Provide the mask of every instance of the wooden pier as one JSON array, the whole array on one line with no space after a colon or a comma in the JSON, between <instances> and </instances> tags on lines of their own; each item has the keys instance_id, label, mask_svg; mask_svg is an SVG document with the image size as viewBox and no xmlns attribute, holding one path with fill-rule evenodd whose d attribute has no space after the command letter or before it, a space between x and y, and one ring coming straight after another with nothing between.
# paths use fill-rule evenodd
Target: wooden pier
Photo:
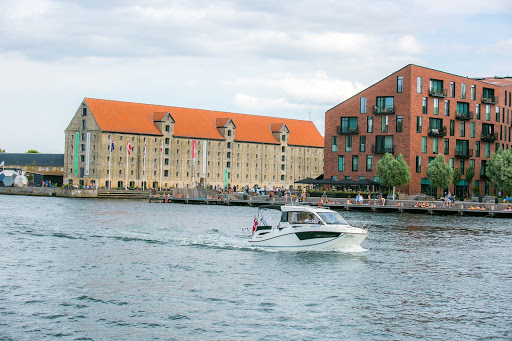
<instances>
[{"instance_id":1,"label":"wooden pier","mask_svg":"<svg viewBox=\"0 0 512 341\"><path fill-rule=\"evenodd\" d=\"M372 212L395 213L425 214L432 215L448 215L471 216L489 217L512 218L512 211L504 211L508 204L502 204L488 203L482 204L486 209L475 209L481 203L469 202L458 202L452 207L443 206L441 202L430 202L431 207L414 207L414 201L390 201L385 205L361 204L349 204L341 201L339 202L323 204L320 206L339 211L361 211ZM156 203L204 204L209 205L240 206L258 207L264 205L274 205L277 207L292 203L281 200L269 200L265 197L251 197L247 199L224 198L220 199L198 198L180 198L162 195L149 196L149 202ZM297 204L304 205L319 206L318 202L312 201L309 197L307 202L301 202Z\"/></svg>"}]
</instances>

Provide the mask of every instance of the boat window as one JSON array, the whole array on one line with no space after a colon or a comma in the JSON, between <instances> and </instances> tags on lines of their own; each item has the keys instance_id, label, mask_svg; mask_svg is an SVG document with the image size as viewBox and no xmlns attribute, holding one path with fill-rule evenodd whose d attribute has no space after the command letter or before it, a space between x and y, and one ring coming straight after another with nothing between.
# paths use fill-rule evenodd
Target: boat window
<instances>
[{"instance_id":1,"label":"boat window","mask_svg":"<svg viewBox=\"0 0 512 341\"><path fill-rule=\"evenodd\" d=\"M338 225L347 225L346 221L342 218L340 214L336 212L321 212L323 213L318 213L319 215L326 224L331 225L329 224Z\"/></svg>"},{"instance_id":2,"label":"boat window","mask_svg":"<svg viewBox=\"0 0 512 341\"><path fill-rule=\"evenodd\" d=\"M283 212L281 221L284 222L288 222L291 224L316 224L320 223L318 218L315 214L308 212Z\"/></svg>"}]
</instances>

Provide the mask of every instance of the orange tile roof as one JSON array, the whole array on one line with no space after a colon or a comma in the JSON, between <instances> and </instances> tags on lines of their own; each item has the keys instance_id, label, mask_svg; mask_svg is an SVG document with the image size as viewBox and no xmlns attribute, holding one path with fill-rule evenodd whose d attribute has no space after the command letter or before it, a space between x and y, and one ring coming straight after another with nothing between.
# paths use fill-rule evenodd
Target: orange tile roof
<instances>
[{"instance_id":1,"label":"orange tile roof","mask_svg":"<svg viewBox=\"0 0 512 341\"><path fill-rule=\"evenodd\" d=\"M223 140L224 138L217 129L217 119L231 118L236 127L235 134L235 141L277 144L279 143L272 134L272 124L286 124L290 132L288 140L289 145L324 147L324 139L317 129L313 122L300 120L234 113L156 105L87 98L87 103L100 128L104 131L140 134L163 135L154 123L153 118L161 120L168 111L175 121L174 130L174 136L185 137Z\"/></svg>"},{"instance_id":2,"label":"orange tile roof","mask_svg":"<svg viewBox=\"0 0 512 341\"><path fill-rule=\"evenodd\" d=\"M216 121L216 127L225 127L225 126L229 121L231 119L227 118L217 118Z\"/></svg>"},{"instance_id":3,"label":"orange tile roof","mask_svg":"<svg viewBox=\"0 0 512 341\"><path fill-rule=\"evenodd\" d=\"M285 124L281 123L275 123L271 124L271 131L274 133L279 132L283 126Z\"/></svg>"}]
</instances>

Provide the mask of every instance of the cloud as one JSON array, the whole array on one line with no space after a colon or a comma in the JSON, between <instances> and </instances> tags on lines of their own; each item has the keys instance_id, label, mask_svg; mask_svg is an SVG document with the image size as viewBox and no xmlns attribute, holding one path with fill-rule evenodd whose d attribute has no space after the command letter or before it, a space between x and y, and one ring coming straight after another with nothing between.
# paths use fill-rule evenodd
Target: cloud
<instances>
[{"instance_id":1,"label":"cloud","mask_svg":"<svg viewBox=\"0 0 512 341\"><path fill-rule=\"evenodd\" d=\"M406 35L399 39L398 43L399 43L400 48L404 53L413 54L417 54L422 52L422 48L420 44L413 35Z\"/></svg>"}]
</instances>

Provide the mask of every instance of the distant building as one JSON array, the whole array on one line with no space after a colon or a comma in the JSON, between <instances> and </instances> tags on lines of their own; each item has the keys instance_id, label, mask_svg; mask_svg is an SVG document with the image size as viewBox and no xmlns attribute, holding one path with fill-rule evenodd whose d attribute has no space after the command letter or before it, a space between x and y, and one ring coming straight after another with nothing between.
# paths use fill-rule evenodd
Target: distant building
<instances>
[{"instance_id":1,"label":"distant building","mask_svg":"<svg viewBox=\"0 0 512 341\"><path fill-rule=\"evenodd\" d=\"M36 185L41 185L42 181L51 181L53 184L61 186L63 182L64 164L64 155L62 154L25 153L0 153L0 163L4 161L5 170L6 169L18 170L28 174L31 179L30 174L33 174L33 180Z\"/></svg>"},{"instance_id":2,"label":"distant building","mask_svg":"<svg viewBox=\"0 0 512 341\"><path fill-rule=\"evenodd\" d=\"M408 193L434 193L435 189L431 187L426 172L428 163L439 154L443 155L452 168L460 168L464 177L457 186L448 188L459 196L477 186L482 194L488 194L490 185L485 171L490 155L499 148L507 149L511 147L512 77L467 78L411 64L397 71L359 93L327 111L325 117L325 177L340 179L349 178L356 180L366 178L376 180L376 163L387 151L395 156L402 154L410 168L412 179L409 185L402 188ZM471 185L465 179L465 170L470 166L475 167L475 177Z\"/></svg>"},{"instance_id":3,"label":"distant building","mask_svg":"<svg viewBox=\"0 0 512 341\"><path fill-rule=\"evenodd\" d=\"M323 173L323 138L312 122L308 121L204 110L86 98L82 102L65 132L64 178L66 183L78 185L96 185L107 188L142 187L149 188L190 187L198 185L223 186L227 183L238 186L283 187L293 185L296 180L309 177L315 177ZM109 150L113 142L114 148Z\"/></svg>"}]
</instances>

